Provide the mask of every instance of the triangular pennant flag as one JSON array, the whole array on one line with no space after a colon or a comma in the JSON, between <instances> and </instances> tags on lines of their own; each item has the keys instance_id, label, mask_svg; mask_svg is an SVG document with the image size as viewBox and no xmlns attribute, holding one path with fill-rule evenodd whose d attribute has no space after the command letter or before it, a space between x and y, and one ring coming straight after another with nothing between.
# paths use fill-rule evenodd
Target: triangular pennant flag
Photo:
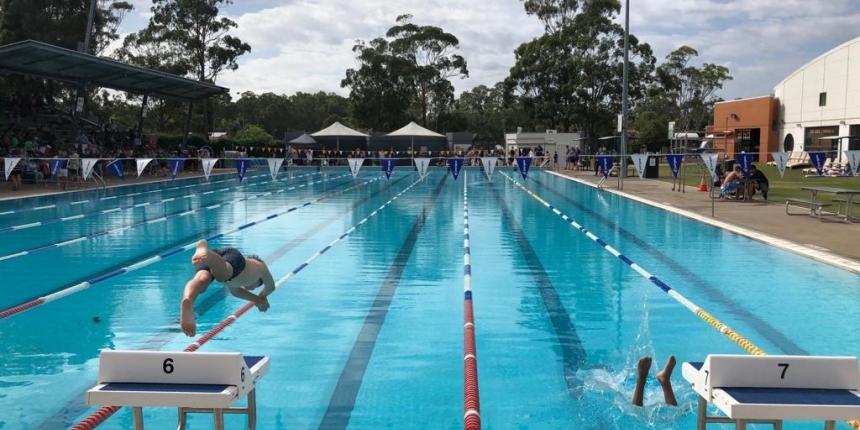
<instances>
[{"instance_id":1,"label":"triangular pennant flag","mask_svg":"<svg viewBox=\"0 0 860 430\"><path fill-rule=\"evenodd\" d=\"M235 162L239 179L241 183L246 173L247 169L250 164L251 160L249 159L236 159Z\"/></svg>"},{"instance_id":2,"label":"triangular pennant flag","mask_svg":"<svg viewBox=\"0 0 860 430\"><path fill-rule=\"evenodd\" d=\"M84 158L80 161L82 161L83 173L83 178L85 182L88 179L92 172L95 165L100 159L94 158Z\"/></svg>"},{"instance_id":3,"label":"triangular pennant flag","mask_svg":"<svg viewBox=\"0 0 860 430\"><path fill-rule=\"evenodd\" d=\"M52 158L49 162L49 166L52 177L57 176L60 169L67 169L68 159Z\"/></svg>"},{"instance_id":4,"label":"triangular pennant flag","mask_svg":"<svg viewBox=\"0 0 860 430\"><path fill-rule=\"evenodd\" d=\"M363 158L349 158L348 160L350 171L352 174L354 179L356 178L358 173L362 166L365 159Z\"/></svg>"},{"instance_id":5,"label":"triangular pennant flag","mask_svg":"<svg viewBox=\"0 0 860 430\"><path fill-rule=\"evenodd\" d=\"M648 154L631 154L632 161L641 180L644 178L644 174L645 168L648 158Z\"/></svg>"},{"instance_id":6,"label":"triangular pennant flag","mask_svg":"<svg viewBox=\"0 0 860 430\"><path fill-rule=\"evenodd\" d=\"M284 160L283 158L268 158L268 164L270 169L270 173L273 181L276 180L277 175L279 172Z\"/></svg>"},{"instance_id":7,"label":"triangular pennant flag","mask_svg":"<svg viewBox=\"0 0 860 430\"><path fill-rule=\"evenodd\" d=\"M788 153L782 151L777 152L772 152L771 155L773 156L775 164L778 168L781 177L783 177L786 169L788 158Z\"/></svg>"},{"instance_id":8,"label":"triangular pennant flag","mask_svg":"<svg viewBox=\"0 0 860 430\"><path fill-rule=\"evenodd\" d=\"M681 164L683 160L683 154L670 154L665 156L669 165L674 177L677 178L678 172L679 174Z\"/></svg>"},{"instance_id":9,"label":"triangular pennant flag","mask_svg":"<svg viewBox=\"0 0 860 430\"><path fill-rule=\"evenodd\" d=\"M215 165L219 159L217 158L203 158L202 161L204 173L206 180L208 181L212 171Z\"/></svg>"},{"instance_id":10,"label":"triangular pennant flag","mask_svg":"<svg viewBox=\"0 0 860 430\"><path fill-rule=\"evenodd\" d=\"M463 158L449 158L448 163L449 169L453 175L453 176L456 181L461 170L464 160Z\"/></svg>"},{"instance_id":11,"label":"triangular pennant flag","mask_svg":"<svg viewBox=\"0 0 860 430\"><path fill-rule=\"evenodd\" d=\"M854 176L860 175L860 166L858 166L860 163L860 150L848 150L844 151L847 161Z\"/></svg>"},{"instance_id":12,"label":"triangular pennant flag","mask_svg":"<svg viewBox=\"0 0 860 430\"><path fill-rule=\"evenodd\" d=\"M481 159L484 170L488 179L488 180L492 180L492 176L496 165L498 160L496 157L482 157Z\"/></svg>"},{"instance_id":13,"label":"triangular pennant flag","mask_svg":"<svg viewBox=\"0 0 860 430\"><path fill-rule=\"evenodd\" d=\"M420 178L424 178L426 176L427 170L431 160L430 158L416 158L414 159L416 167L419 173Z\"/></svg>"},{"instance_id":14,"label":"triangular pennant flag","mask_svg":"<svg viewBox=\"0 0 860 430\"><path fill-rule=\"evenodd\" d=\"M519 170L524 180L526 179L530 166L532 162L532 157L517 157L516 162Z\"/></svg>"},{"instance_id":15,"label":"triangular pennant flag","mask_svg":"<svg viewBox=\"0 0 860 430\"><path fill-rule=\"evenodd\" d=\"M119 179L124 180L125 178L124 172L122 164L123 159L116 159L107 165L107 169L115 174Z\"/></svg>"},{"instance_id":16,"label":"triangular pennant flag","mask_svg":"<svg viewBox=\"0 0 860 430\"><path fill-rule=\"evenodd\" d=\"M137 175L138 179L139 178L145 168L153 159L149 158L150 159L136 159Z\"/></svg>"},{"instance_id":17,"label":"triangular pennant flag","mask_svg":"<svg viewBox=\"0 0 860 430\"><path fill-rule=\"evenodd\" d=\"M175 178L182 169L183 169L185 160L182 158L173 158L175 159L170 159L170 163L171 169L172 179L176 179Z\"/></svg>"},{"instance_id":18,"label":"triangular pennant flag","mask_svg":"<svg viewBox=\"0 0 860 430\"><path fill-rule=\"evenodd\" d=\"M711 176L713 182L718 180L716 169L719 154L715 153L702 153L701 157L709 172Z\"/></svg>"},{"instance_id":19,"label":"triangular pennant flag","mask_svg":"<svg viewBox=\"0 0 860 430\"><path fill-rule=\"evenodd\" d=\"M392 158L385 158L381 160L382 162L382 166L384 173L385 171L386 178L390 179L390 176L393 172L396 161L396 159Z\"/></svg>"},{"instance_id":20,"label":"triangular pennant flag","mask_svg":"<svg viewBox=\"0 0 860 430\"><path fill-rule=\"evenodd\" d=\"M749 168L753 161L754 154L750 153L740 153L736 155L738 162L741 166L744 177L749 177Z\"/></svg>"},{"instance_id":21,"label":"triangular pennant flag","mask_svg":"<svg viewBox=\"0 0 860 430\"><path fill-rule=\"evenodd\" d=\"M594 158L596 158L597 164L602 171L604 177L608 177L613 164L612 155L599 155Z\"/></svg>"},{"instance_id":22,"label":"triangular pennant flag","mask_svg":"<svg viewBox=\"0 0 860 430\"><path fill-rule=\"evenodd\" d=\"M8 182L9 178L9 174L11 174L14 167L18 165L18 162L21 161L21 157L11 157L5 159L5 168L7 168L3 171L6 172L6 179Z\"/></svg>"},{"instance_id":23,"label":"triangular pennant flag","mask_svg":"<svg viewBox=\"0 0 860 430\"><path fill-rule=\"evenodd\" d=\"M5 180L9 181L8 180L12 170L18 163L21 159L20 157L13 157L9 158L5 158L4 160L5 168L4 170L5 174Z\"/></svg>"},{"instance_id":24,"label":"triangular pennant flag","mask_svg":"<svg viewBox=\"0 0 860 430\"><path fill-rule=\"evenodd\" d=\"M826 157L826 152L808 152L811 161L816 169L818 176L824 176L824 165Z\"/></svg>"}]
</instances>

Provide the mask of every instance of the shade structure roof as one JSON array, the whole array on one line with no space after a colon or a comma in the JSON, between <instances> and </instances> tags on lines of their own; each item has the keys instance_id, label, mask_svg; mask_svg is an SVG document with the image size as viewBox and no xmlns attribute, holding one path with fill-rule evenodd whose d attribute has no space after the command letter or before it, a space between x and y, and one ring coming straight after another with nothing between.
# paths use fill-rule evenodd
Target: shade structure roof
<instances>
[{"instance_id":1,"label":"shade structure roof","mask_svg":"<svg viewBox=\"0 0 860 430\"><path fill-rule=\"evenodd\" d=\"M335 137L336 136L356 136L367 137L367 135L363 133L357 131L345 126L338 122L336 122L324 129L311 134L312 137L329 136Z\"/></svg>"},{"instance_id":2,"label":"shade structure roof","mask_svg":"<svg viewBox=\"0 0 860 430\"><path fill-rule=\"evenodd\" d=\"M139 94L147 94L153 97L183 101L193 101L229 92L227 88L182 77L72 50L32 40L25 40L0 47L0 70L15 73L40 77L62 82L87 84Z\"/></svg>"},{"instance_id":3,"label":"shade structure roof","mask_svg":"<svg viewBox=\"0 0 860 430\"><path fill-rule=\"evenodd\" d=\"M306 133L294 139L289 141L289 143L296 144L313 144L318 142Z\"/></svg>"},{"instance_id":4,"label":"shade structure roof","mask_svg":"<svg viewBox=\"0 0 860 430\"><path fill-rule=\"evenodd\" d=\"M389 136L396 136L429 137L445 137L445 136L422 127L414 122L410 122L409 124L397 130L386 135Z\"/></svg>"}]
</instances>

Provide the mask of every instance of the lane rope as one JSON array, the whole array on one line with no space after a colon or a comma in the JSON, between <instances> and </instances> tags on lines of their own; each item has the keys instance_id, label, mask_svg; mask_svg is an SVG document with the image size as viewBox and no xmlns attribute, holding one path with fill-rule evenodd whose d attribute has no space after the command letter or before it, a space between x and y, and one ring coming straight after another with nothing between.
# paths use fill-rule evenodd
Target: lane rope
<instances>
[{"instance_id":1,"label":"lane rope","mask_svg":"<svg viewBox=\"0 0 860 430\"><path fill-rule=\"evenodd\" d=\"M182 252L195 248L197 241L175 248L160 254L85 281L52 293L0 311L0 320L61 298L86 289L101 282L145 267ZM383 177L380 176L337 192L326 195L290 208L278 213L272 214L253 222L241 225L233 229L221 232L205 238L208 242L267 221L277 217L311 205L379 180Z\"/></svg>"},{"instance_id":2,"label":"lane rope","mask_svg":"<svg viewBox=\"0 0 860 430\"><path fill-rule=\"evenodd\" d=\"M471 266L468 200L467 175L464 175L463 192L463 218L464 222L463 233L463 259L464 313L464 430L481 430L481 424L478 375L475 339L475 332L473 312L473 300Z\"/></svg>"},{"instance_id":3,"label":"lane rope","mask_svg":"<svg viewBox=\"0 0 860 430\"><path fill-rule=\"evenodd\" d=\"M235 200L221 202L186 211L142 221L125 226L104 230L97 232L55 243L41 246L7 255L0 256L0 262L32 254L38 252L49 250L97 238L111 234L120 232L148 225L166 221L173 218L191 215L196 213L219 208L225 206L285 192L348 176L352 174L345 174L339 176L328 178L309 183L243 197Z\"/></svg>"},{"instance_id":4,"label":"lane rope","mask_svg":"<svg viewBox=\"0 0 860 430\"><path fill-rule=\"evenodd\" d=\"M230 191L231 187L226 187L215 190L211 190L196 194L193 193L182 196L177 196L165 198L134 204L125 205L96 211L86 212L74 215L35 222L4 227L0 228L0 233L4 233L42 226L60 223L68 221L81 219L93 216L112 213L174 201L184 199L194 198L216 193ZM241 190L250 187L255 187L261 185L269 185L272 183L264 182L256 182L245 185L232 186L232 190Z\"/></svg>"},{"instance_id":5,"label":"lane rope","mask_svg":"<svg viewBox=\"0 0 860 430\"><path fill-rule=\"evenodd\" d=\"M316 259L352 233L406 192L422 182L420 178L404 189L342 234L330 243L283 277L276 281L275 286L276 290ZM217 325L211 330L187 346L183 351L188 352L196 351L244 314L254 306L253 302L248 302ZM69 430L91 430L101 424L122 407L116 406L104 406L93 413Z\"/></svg>"}]
</instances>

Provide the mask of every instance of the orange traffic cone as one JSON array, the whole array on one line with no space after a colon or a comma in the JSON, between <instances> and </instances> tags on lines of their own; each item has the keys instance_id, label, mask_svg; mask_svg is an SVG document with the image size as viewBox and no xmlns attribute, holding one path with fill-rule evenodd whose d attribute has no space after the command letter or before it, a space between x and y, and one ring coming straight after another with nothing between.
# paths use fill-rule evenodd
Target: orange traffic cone
<instances>
[{"instance_id":1,"label":"orange traffic cone","mask_svg":"<svg viewBox=\"0 0 860 430\"><path fill-rule=\"evenodd\" d=\"M698 188L698 191L704 192L708 192L710 190L709 189L705 182L705 173L703 172L700 184Z\"/></svg>"}]
</instances>

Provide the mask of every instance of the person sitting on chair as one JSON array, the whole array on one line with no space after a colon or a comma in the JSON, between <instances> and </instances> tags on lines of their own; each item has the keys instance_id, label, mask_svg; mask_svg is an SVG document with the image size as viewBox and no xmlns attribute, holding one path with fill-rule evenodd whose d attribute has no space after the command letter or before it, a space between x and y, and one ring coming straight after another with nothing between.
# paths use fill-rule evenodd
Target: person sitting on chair
<instances>
[{"instance_id":1,"label":"person sitting on chair","mask_svg":"<svg viewBox=\"0 0 860 430\"><path fill-rule=\"evenodd\" d=\"M728 174L722 184L720 191L720 196L728 198L731 195L737 198L737 193L740 188L741 181L743 178L741 165L735 165L733 171Z\"/></svg>"},{"instance_id":2,"label":"person sitting on chair","mask_svg":"<svg viewBox=\"0 0 860 430\"><path fill-rule=\"evenodd\" d=\"M760 190L764 200L768 200L769 183L767 177L760 171L757 168L754 164L751 164L749 168L749 180L750 180L747 193L750 198L755 194L755 190Z\"/></svg>"}]
</instances>

